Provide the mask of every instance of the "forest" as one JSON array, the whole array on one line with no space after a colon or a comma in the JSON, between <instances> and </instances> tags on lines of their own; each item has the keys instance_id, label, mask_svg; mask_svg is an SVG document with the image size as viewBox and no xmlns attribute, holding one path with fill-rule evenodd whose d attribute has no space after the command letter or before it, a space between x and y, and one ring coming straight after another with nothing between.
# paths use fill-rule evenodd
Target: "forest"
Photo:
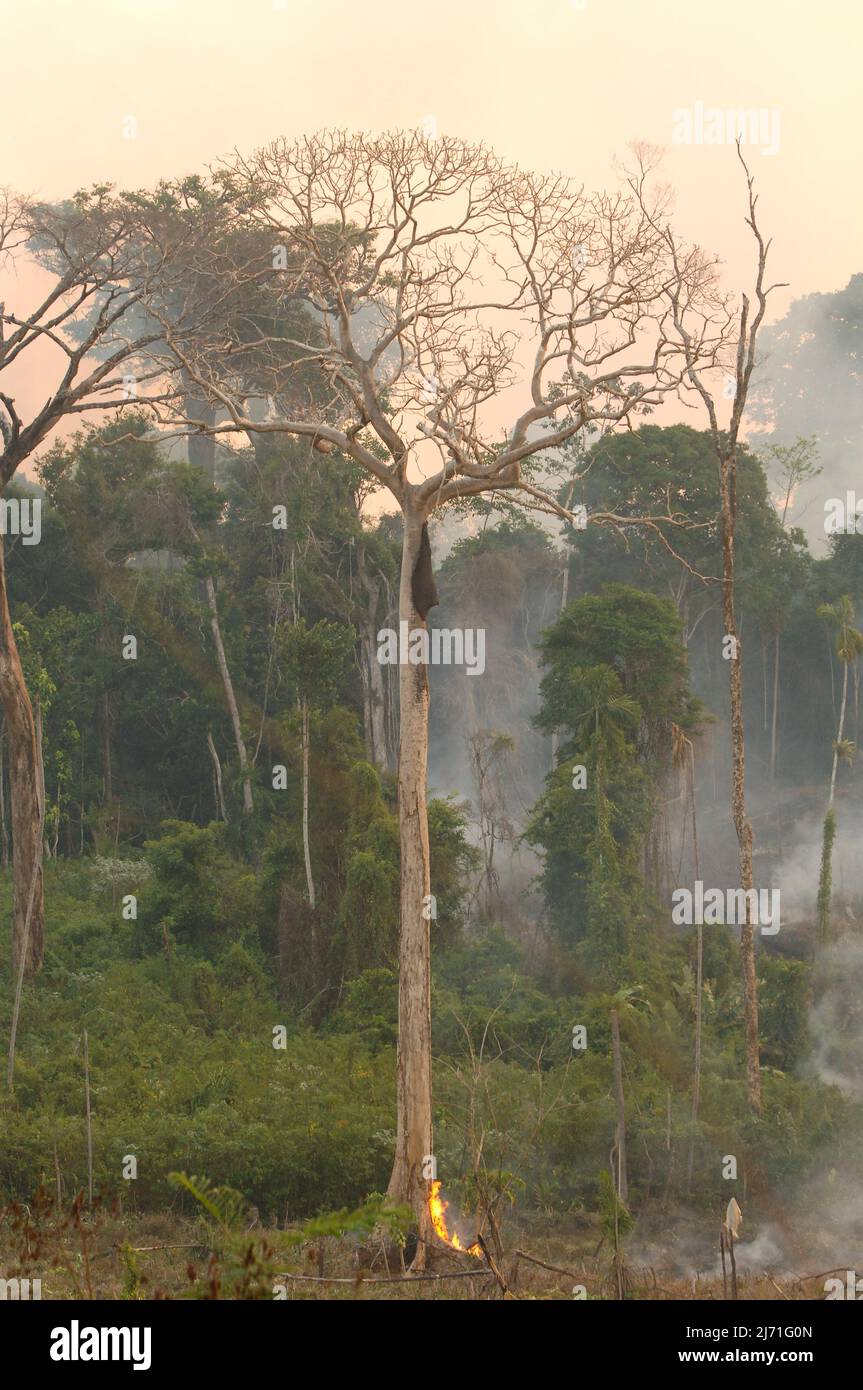
<instances>
[{"instance_id":1,"label":"forest","mask_svg":"<svg viewBox=\"0 0 863 1390\"><path fill-rule=\"evenodd\" d=\"M859 738L863 529L853 488L863 417L860 389L863 271L841 290L795 297L771 319L773 249L744 143L730 150L751 262L748 285L728 288L712 255L678 235L644 148L611 193L589 193L562 176L528 173L483 146L421 131L285 139L142 192L95 184L58 203L7 193L0 207L0 254L32 269L36 293L0 305L0 704L0 1030L7 1067L0 1096L0 1275L41 1281L42 1298L299 1299L396 1298L621 1300L824 1297L826 1275L863 1261L863 1054ZM27 368L42 374L44 405L22 414L8 380Z\"/></svg>"}]
</instances>

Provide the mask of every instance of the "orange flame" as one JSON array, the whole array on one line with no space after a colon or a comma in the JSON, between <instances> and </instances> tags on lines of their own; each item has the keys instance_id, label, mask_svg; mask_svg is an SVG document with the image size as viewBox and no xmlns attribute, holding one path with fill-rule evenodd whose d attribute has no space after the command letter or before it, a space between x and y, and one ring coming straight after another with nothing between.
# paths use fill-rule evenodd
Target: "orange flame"
<instances>
[{"instance_id":1,"label":"orange flame","mask_svg":"<svg viewBox=\"0 0 863 1390\"><path fill-rule=\"evenodd\" d=\"M440 1194L442 1184L440 1180L436 1180L431 1183L430 1193L428 1202L430 1215L434 1229L439 1239L451 1248L468 1254L477 1258L483 1258L482 1249L478 1242L466 1248L461 1242L456 1232L450 1237L446 1226L445 1213L448 1208L448 1202L444 1201Z\"/></svg>"}]
</instances>

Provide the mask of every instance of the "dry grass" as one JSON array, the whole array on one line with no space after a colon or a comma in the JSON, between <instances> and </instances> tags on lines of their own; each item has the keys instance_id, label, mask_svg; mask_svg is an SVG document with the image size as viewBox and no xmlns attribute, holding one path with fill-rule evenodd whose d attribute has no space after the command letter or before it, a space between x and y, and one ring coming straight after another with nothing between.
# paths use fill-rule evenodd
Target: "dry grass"
<instances>
[{"instance_id":1,"label":"dry grass","mask_svg":"<svg viewBox=\"0 0 863 1390\"><path fill-rule=\"evenodd\" d=\"M41 1278L43 1299L173 1299L185 1297L271 1297L280 1283L288 1300L497 1300L505 1296L490 1271L468 1256L439 1248L429 1260L429 1272L440 1278L403 1282L400 1253L388 1242L325 1239L278 1253L283 1232L256 1230L231 1238L230 1249L212 1250L201 1224L172 1212L140 1215L101 1207L90 1213L80 1204L58 1218L49 1203L40 1208L12 1207L0 1212L0 1276ZM520 1300L574 1300L582 1285L589 1300L616 1297L607 1250L597 1248L598 1238L589 1222L534 1222L508 1233L501 1270L513 1297ZM684 1279L657 1266L628 1266L627 1299L704 1301L723 1300L722 1277L695 1275ZM741 1273L738 1280L741 1301L821 1299L826 1273L815 1270L808 1279L768 1273ZM231 1279L248 1253L254 1277L237 1286ZM519 1250L553 1268L545 1268L515 1253ZM445 1276L469 1271L479 1277L450 1279ZM279 1274L301 1276L280 1281Z\"/></svg>"}]
</instances>

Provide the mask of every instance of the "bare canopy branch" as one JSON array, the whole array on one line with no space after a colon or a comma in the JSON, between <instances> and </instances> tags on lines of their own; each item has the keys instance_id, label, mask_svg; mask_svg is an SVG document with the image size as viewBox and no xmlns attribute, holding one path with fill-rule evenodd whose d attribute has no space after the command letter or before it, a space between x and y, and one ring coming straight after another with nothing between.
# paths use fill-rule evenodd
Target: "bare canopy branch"
<instances>
[{"instance_id":1,"label":"bare canopy branch","mask_svg":"<svg viewBox=\"0 0 863 1390\"><path fill-rule=\"evenodd\" d=\"M538 175L505 164L485 147L410 132L373 136L328 132L295 142L277 141L248 158L235 155L211 174L239 210L229 238L196 246L195 278L208 297L206 332L183 336L169 321L157 276L143 293L183 373L222 414L217 431L284 432L311 439L323 453L337 448L360 464L403 505L407 499L425 515L450 501L499 489L537 495L530 462L584 431L626 427L676 393L690 364L674 327L667 291L677 271L662 197L648 204L645 188L591 196L558 174ZM702 256L688 294L694 304L712 292L711 266ZM693 347L696 363L713 361L715 342ZM514 421L503 439L503 417Z\"/></svg>"}]
</instances>

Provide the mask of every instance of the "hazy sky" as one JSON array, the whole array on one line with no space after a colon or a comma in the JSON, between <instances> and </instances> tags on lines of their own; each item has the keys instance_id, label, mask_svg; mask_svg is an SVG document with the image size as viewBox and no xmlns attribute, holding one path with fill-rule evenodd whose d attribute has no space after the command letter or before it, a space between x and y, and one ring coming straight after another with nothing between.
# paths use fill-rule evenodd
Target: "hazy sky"
<instances>
[{"instance_id":1,"label":"hazy sky","mask_svg":"<svg viewBox=\"0 0 863 1390\"><path fill-rule=\"evenodd\" d=\"M771 318L782 316L791 296L841 287L863 265L859 136L863 118L859 70L863 21L860 0L713 0L430 0L426 5L395 0L65 0L2 0L4 122L0 131L0 184L54 198L94 180L134 186L200 169L235 146L246 151L281 134L292 136L329 125L369 129L416 126L432 115L443 132L490 143L500 155L539 169L557 168L593 189L614 182L614 161L634 138L669 147L664 174L677 190L678 229L723 256L730 289L749 283L752 245L742 221L744 188L732 145L672 143L674 111L704 108L759 111L776 154L747 151L760 193L761 224L775 240L771 278L791 282L771 303Z\"/></svg>"}]
</instances>

